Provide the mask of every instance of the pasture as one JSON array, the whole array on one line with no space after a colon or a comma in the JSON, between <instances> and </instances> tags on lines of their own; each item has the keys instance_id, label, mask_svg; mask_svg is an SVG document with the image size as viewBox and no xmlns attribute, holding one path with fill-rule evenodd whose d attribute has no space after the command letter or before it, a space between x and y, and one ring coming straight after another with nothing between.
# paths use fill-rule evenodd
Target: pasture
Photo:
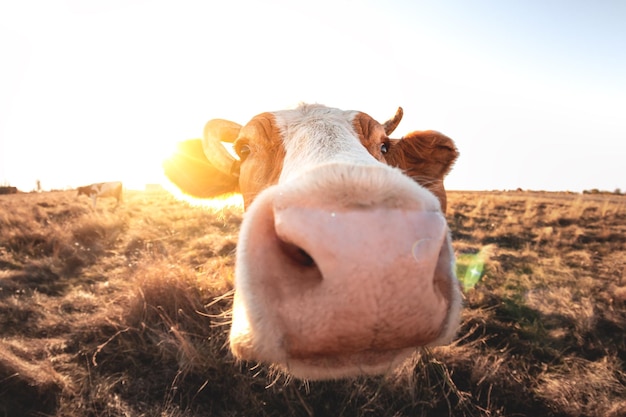
<instances>
[{"instance_id":1,"label":"pasture","mask_svg":"<svg viewBox=\"0 0 626 417\"><path fill-rule=\"evenodd\" d=\"M0 195L0 416L330 416L626 416L626 196L520 192L449 192L447 214L458 259L457 273L464 285L465 308L458 338L452 346L418 351L404 367L383 377L323 382L295 381L265 366L234 361L226 346L233 284L233 255L242 214L238 207L207 208L190 205L163 192L126 192L122 204L103 199L94 211L88 198L77 199L74 191Z\"/></svg>"}]
</instances>

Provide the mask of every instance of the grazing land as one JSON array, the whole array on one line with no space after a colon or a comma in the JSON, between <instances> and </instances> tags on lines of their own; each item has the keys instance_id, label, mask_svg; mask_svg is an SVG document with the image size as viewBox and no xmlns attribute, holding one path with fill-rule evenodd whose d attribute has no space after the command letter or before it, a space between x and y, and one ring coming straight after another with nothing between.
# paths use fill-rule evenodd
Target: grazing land
<instances>
[{"instance_id":1,"label":"grazing land","mask_svg":"<svg viewBox=\"0 0 626 417\"><path fill-rule=\"evenodd\" d=\"M0 416L330 416L626 416L626 196L520 192L449 192L448 216L458 260L458 274L465 288L465 308L459 338L452 346L420 350L400 369L385 376L342 381L310 382L295 381L266 366L234 361L226 345L233 284L233 255L242 214L240 207L196 207L162 192L126 192L122 205L102 199L94 210L89 199L67 192L0 195Z\"/></svg>"}]
</instances>

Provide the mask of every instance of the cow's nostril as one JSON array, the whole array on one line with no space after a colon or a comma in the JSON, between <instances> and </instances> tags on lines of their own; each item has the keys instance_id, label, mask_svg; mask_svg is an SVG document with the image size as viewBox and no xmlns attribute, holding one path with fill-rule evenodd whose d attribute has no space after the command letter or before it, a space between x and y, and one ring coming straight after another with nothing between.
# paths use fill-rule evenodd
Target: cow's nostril
<instances>
[{"instance_id":1,"label":"cow's nostril","mask_svg":"<svg viewBox=\"0 0 626 417\"><path fill-rule=\"evenodd\" d=\"M315 266L315 262L311 256L307 252L301 248L293 244L280 240L279 243L280 247L284 254L299 265L306 267L310 267Z\"/></svg>"}]
</instances>

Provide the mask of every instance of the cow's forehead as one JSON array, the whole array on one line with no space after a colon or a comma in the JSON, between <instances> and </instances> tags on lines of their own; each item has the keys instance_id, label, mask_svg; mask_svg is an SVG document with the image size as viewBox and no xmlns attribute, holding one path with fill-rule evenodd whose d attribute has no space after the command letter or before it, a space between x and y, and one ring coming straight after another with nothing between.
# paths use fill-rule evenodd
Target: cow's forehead
<instances>
[{"instance_id":1,"label":"cow's forehead","mask_svg":"<svg viewBox=\"0 0 626 417\"><path fill-rule=\"evenodd\" d=\"M277 122L281 128L296 127L318 123L337 124L351 124L358 111L347 110L343 110L335 108L330 108L325 106L312 104L312 105L304 104L294 109L287 110L283 110L272 112Z\"/></svg>"},{"instance_id":2,"label":"cow's forehead","mask_svg":"<svg viewBox=\"0 0 626 417\"><path fill-rule=\"evenodd\" d=\"M377 163L376 159L364 148L362 133L355 128L355 121L368 116L358 111L344 110L317 105L302 105L295 109L271 112L271 137L280 141L285 153L285 157L279 183L294 176L310 167L329 162L343 162L363 165ZM250 124L257 131L267 118L266 114L261 114L253 119Z\"/></svg>"},{"instance_id":3,"label":"cow's forehead","mask_svg":"<svg viewBox=\"0 0 626 417\"><path fill-rule=\"evenodd\" d=\"M382 125L365 113L359 111L331 108L320 105L312 105L304 104L295 109L267 112L256 115L243 127L241 136L251 137L261 137L273 140L278 140L305 133L314 134L316 130L326 129L329 134L336 133L341 129L354 133L362 139L367 139L376 127L382 132Z\"/></svg>"}]
</instances>

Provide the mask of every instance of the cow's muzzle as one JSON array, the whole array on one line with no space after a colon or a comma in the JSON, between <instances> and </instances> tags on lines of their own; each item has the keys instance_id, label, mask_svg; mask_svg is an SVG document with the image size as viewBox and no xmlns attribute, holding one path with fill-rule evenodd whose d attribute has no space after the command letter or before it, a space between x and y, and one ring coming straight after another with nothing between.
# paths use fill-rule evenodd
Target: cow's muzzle
<instances>
[{"instance_id":1,"label":"cow's muzzle","mask_svg":"<svg viewBox=\"0 0 626 417\"><path fill-rule=\"evenodd\" d=\"M424 197L435 201L401 204L396 199L391 207L384 204L331 204L328 195L338 191L329 191L317 196L322 188L283 187L279 185L262 192L246 214L238 248L236 291L231 346L237 357L280 364L295 375L327 377L359 373L375 373L383 371L416 347L448 342L456 329L460 307L460 294L454 272L454 260L447 225L434 196L423 194L423 188L403 197L409 200ZM381 170L379 175L396 175Z\"/></svg>"}]
</instances>

